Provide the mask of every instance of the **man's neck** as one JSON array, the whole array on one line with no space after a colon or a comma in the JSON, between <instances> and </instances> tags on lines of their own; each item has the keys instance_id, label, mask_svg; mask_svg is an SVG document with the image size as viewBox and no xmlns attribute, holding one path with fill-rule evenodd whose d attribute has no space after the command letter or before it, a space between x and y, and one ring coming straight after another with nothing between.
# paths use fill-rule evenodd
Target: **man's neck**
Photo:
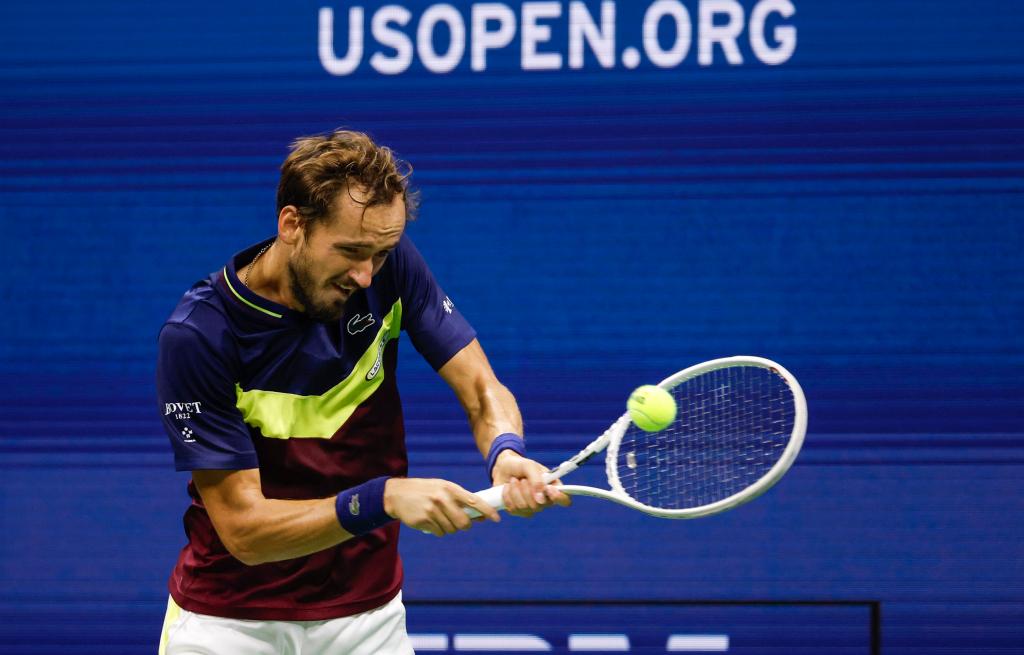
<instances>
[{"instance_id":1,"label":"man's neck","mask_svg":"<svg viewBox=\"0 0 1024 655\"><path fill-rule=\"evenodd\" d=\"M294 300L287 282L287 262L283 247L276 240L262 255L258 255L246 268L241 277L248 288L255 293L276 303L294 309L300 309Z\"/></svg>"}]
</instances>

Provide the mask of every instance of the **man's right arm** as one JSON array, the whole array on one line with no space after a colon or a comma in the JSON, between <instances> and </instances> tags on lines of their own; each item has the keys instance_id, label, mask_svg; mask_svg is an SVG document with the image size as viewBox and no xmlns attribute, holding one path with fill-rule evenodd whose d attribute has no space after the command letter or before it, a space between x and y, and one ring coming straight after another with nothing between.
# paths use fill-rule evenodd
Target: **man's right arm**
<instances>
[{"instance_id":1,"label":"man's right arm","mask_svg":"<svg viewBox=\"0 0 1024 655\"><path fill-rule=\"evenodd\" d=\"M235 470L193 470L193 478L221 541L235 558L248 565L290 559L311 554L350 539L353 535L342 528L336 512L336 498L301 500L268 499L262 495L259 469ZM453 483L444 480L393 478L385 482L384 507L388 516L416 529L439 536L470 528L472 523L462 508L469 506L494 521L500 520L498 513L472 493Z\"/></svg>"},{"instance_id":2,"label":"man's right arm","mask_svg":"<svg viewBox=\"0 0 1024 655\"><path fill-rule=\"evenodd\" d=\"M342 528L336 515L334 498L303 500L282 500L265 498L262 493L259 469L241 470L193 470L193 479L220 539L235 558L248 565L295 558L323 550L351 538L351 534Z\"/></svg>"}]
</instances>

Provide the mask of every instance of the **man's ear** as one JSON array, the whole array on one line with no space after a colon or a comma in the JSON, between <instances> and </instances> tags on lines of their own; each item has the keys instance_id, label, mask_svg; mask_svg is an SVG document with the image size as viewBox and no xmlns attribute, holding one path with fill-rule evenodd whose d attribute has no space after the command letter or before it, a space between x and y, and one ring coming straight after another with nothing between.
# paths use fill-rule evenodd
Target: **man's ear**
<instances>
[{"instance_id":1,"label":"man's ear","mask_svg":"<svg viewBox=\"0 0 1024 655\"><path fill-rule=\"evenodd\" d=\"M299 246L305 238L305 231L307 227L307 222L301 215L296 207L292 205L287 205L279 211L278 222L278 239L289 246Z\"/></svg>"}]
</instances>

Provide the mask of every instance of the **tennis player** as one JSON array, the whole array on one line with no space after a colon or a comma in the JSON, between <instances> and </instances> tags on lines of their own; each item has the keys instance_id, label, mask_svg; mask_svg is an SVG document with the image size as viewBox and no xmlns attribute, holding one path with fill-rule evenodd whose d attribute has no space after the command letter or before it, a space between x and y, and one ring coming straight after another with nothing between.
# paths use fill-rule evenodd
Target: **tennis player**
<instances>
[{"instance_id":1,"label":"tennis player","mask_svg":"<svg viewBox=\"0 0 1024 655\"><path fill-rule=\"evenodd\" d=\"M398 553L399 523L442 537L472 527L463 508L474 508L489 520L499 521L498 513L475 495L448 480L408 478L403 419L395 375L398 337L404 329L417 349L451 387L462 405L493 484L508 483L503 499L511 514L525 516L570 499L541 478L546 468L525 456L521 417L513 395L497 380L471 326L441 289L404 229L416 211L416 197L408 187L408 166L362 133L340 131L297 140L283 165L277 194L278 234L233 256L223 269L192 286L160 331L157 380L160 413L173 447L176 469L192 471L184 523L188 540L169 579L170 596L160 647L160 654L307 655L369 655L412 653L401 600L402 568Z\"/></svg>"}]
</instances>

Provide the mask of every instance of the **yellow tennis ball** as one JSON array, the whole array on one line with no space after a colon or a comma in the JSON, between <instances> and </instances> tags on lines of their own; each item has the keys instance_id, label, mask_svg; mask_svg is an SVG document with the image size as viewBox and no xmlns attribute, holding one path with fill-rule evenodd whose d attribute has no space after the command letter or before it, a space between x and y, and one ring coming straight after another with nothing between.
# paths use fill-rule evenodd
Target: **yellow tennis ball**
<instances>
[{"instance_id":1,"label":"yellow tennis ball","mask_svg":"<svg viewBox=\"0 0 1024 655\"><path fill-rule=\"evenodd\" d=\"M630 416L634 424L644 431L651 432L662 430L672 423L676 416L677 406L675 401L669 392L655 385L644 385L634 390L628 399L627 408Z\"/></svg>"}]
</instances>

